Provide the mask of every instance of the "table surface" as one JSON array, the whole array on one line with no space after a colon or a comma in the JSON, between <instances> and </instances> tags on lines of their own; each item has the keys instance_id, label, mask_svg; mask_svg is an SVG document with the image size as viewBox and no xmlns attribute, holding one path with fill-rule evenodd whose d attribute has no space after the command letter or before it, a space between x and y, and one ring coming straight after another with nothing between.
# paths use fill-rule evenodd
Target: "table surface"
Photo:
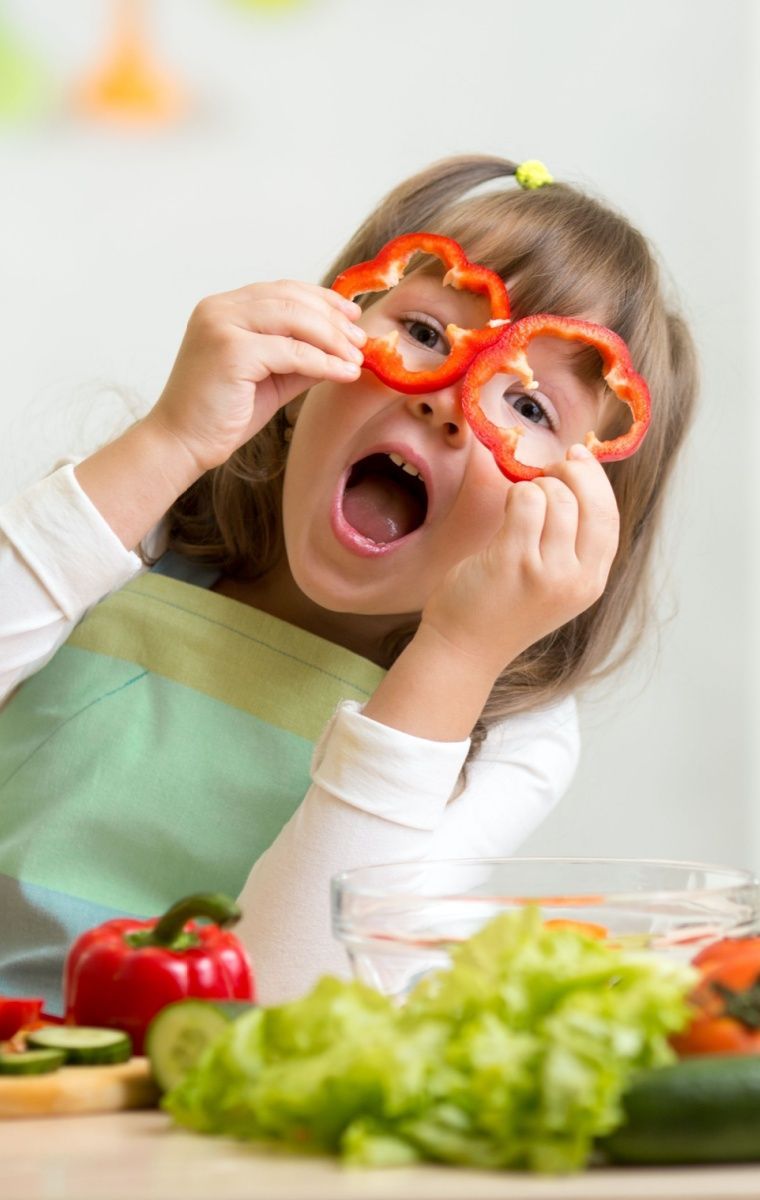
<instances>
[{"instance_id":1,"label":"table surface","mask_svg":"<svg viewBox=\"0 0 760 1200\"><path fill-rule=\"evenodd\" d=\"M3 1200L168 1200L322 1200L606 1200L728 1200L738 1197L760 1198L760 1166L745 1166L654 1169L633 1168L599 1169L561 1178L432 1166L370 1171L344 1168L332 1160L288 1155L224 1139L199 1136L172 1127L167 1115L153 1111L0 1121L0 1194Z\"/></svg>"}]
</instances>

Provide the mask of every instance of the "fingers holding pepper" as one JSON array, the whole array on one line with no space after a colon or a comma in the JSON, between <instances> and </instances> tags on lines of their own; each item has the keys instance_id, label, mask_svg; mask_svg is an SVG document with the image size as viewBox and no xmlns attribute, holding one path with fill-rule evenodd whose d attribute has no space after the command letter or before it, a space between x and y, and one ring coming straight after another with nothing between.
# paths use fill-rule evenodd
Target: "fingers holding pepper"
<instances>
[{"instance_id":1,"label":"fingers holding pepper","mask_svg":"<svg viewBox=\"0 0 760 1200\"><path fill-rule=\"evenodd\" d=\"M535 486L554 495L554 503L548 513L541 539L541 551L545 558L562 558L571 553L577 568L596 580L595 587L601 594L617 550L619 533L619 516L616 499L607 474L585 445L571 446L564 461L546 469L546 474L533 482Z\"/></svg>"},{"instance_id":2,"label":"fingers holding pepper","mask_svg":"<svg viewBox=\"0 0 760 1200\"><path fill-rule=\"evenodd\" d=\"M329 290L290 281L280 281L270 285L257 284L201 303L207 307L202 317L217 331L220 323L229 339L240 337L239 348L250 368L253 381L270 373L285 374L292 372L316 378L329 377L357 377L363 358L361 349L367 339L363 329L351 319L347 309L333 301Z\"/></svg>"},{"instance_id":3,"label":"fingers holding pepper","mask_svg":"<svg viewBox=\"0 0 760 1200\"><path fill-rule=\"evenodd\" d=\"M331 290L286 280L255 285L203 299L192 313L184 338L165 389L147 420L169 431L203 471L224 461L242 444L257 433L283 405L317 381L349 382L359 377L366 334L356 323L360 308Z\"/></svg>"},{"instance_id":4,"label":"fingers holding pepper","mask_svg":"<svg viewBox=\"0 0 760 1200\"><path fill-rule=\"evenodd\" d=\"M513 485L508 492L502 536L511 544L522 543L527 562L531 564L534 582L551 625L542 632L547 633L584 611L602 595L617 548L619 528L618 511L613 491L602 467L582 445L571 448L565 461L547 469L545 475ZM543 506L536 504L535 495L542 496Z\"/></svg>"},{"instance_id":5,"label":"fingers holding pepper","mask_svg":"<svg viewBox=\"0 0 760 1200\"><path fill-rule=\"evenodd\" d=\"M571 458L547 470L552 473L533 481L521 482L508 487L502 524L482 551L460 562L433 592L423 610L423 624L433 624L457 651L480 660L494 678L522 651L590 607L602 593L617 546L618 531L616 502L602 466L589 454L578 459Z\"/></svg>"}]
</instances>

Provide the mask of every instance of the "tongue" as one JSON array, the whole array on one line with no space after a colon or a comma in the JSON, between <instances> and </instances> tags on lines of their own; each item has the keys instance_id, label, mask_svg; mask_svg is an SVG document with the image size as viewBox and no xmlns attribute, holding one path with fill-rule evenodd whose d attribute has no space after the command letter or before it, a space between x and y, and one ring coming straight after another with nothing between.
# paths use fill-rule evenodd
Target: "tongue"
<instances>
[{"instance_id":1,"label":"tongue","mask_svg":"<svg viewBox=\"0 0 760 1200\"><path fill-rule=\"evenodd\" d=\"M343 498L343 514L348 523L363 536L377 543L385 543L395 541L419 526L423 517L419 504L409 493L390 478L378 475L369 475L354 486L347 489Z\"/></svg>"}]
</instances>

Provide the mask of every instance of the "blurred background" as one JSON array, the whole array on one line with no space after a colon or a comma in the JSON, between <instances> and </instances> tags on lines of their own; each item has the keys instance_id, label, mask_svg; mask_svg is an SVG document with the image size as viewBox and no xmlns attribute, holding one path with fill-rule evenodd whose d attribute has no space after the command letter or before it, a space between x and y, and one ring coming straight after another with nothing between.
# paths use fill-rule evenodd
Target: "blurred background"
<instances>
[{"instance_id":1,"label":"blurred background","mask_svg":"<svg viewBox=\"0 0 760 1200\"><path fill-rule=\"evenodd\" d=\"M755 466L758 397L750 348L760 308L753 220L758 200L760 19L753 0L560 0L198 0L0 0L0 503L66 455L84 453L150 407L164 383L190 312L202 295L270 277L317 279L369 208L398 180L443 155L472 151L544 160L556 176L580 183L623 210L656 244L701 348L703 385L700 421L679 477L661 563L659 630L632 668L583 701L584 756L571 793L525 848L524 853L667 857L760 867L760 697L757 690L760 505Z\"/></svg>"}]
</instances>

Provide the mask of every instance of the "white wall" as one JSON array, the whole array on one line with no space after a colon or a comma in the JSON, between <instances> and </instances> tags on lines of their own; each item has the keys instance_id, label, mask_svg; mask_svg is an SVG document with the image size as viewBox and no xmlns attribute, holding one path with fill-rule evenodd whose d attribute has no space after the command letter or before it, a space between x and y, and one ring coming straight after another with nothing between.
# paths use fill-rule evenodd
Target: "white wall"
<instances>
[{"instance_id":1,"label":"white wall","mask_svg":"<svg viewBox=\"0 0 760 1200\"><path fill-rule=\"evenodd\" d=\"M750 0L629 0L303 0L278 19L242 10L227 0L153 0L155 43L196 92L197 110L183 126L146 136L88 128L61 112L0 130L0 501L45 469L59 454L84 448L157 396L190 311L201 295L269 276L316 278L365 212L396 180L440 156L465 150L542 158L556 175L587 184L626 211L660 247L701 346L704 386L699 426L682 470L664 560L667 571L665 606L677 613L661 632L659 652L584 709L585 755L572 793L526 851L695 858L760 866L751 620L757 607L752 438L756 431L750 341L753 274L749 246L753 146L759 126L751 92L758 65L756 8ZM108 10L104 0L6 0L6 15L67 86L99 52ZM128 407L109 388L124 389Z\"/></svg>"}]
</instances>

